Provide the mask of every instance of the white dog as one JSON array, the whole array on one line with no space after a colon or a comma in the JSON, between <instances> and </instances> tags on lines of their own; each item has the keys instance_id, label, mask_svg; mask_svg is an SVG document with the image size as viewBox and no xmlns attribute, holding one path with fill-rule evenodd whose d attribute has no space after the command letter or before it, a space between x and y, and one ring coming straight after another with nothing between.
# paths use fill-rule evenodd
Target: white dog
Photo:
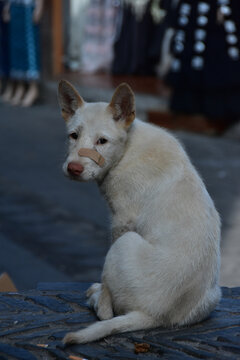
<instances>
[{"instance_id":1,"label":"white dog","mask_svg":"<svg viewBox=\"0 0 240 360\"><path fill-rule=\"evenodd\" d=\"M192 324L206 318L220 300L221 292L218 284L220 261L220 218L202 181L179 142L165 130L135 119L135 106L134 95L128 84L121 84L116 90L110 103L85 103L74 87L66 81L61 81L59 85L59 101L69 136L69 153L63 168L65 173L72 178L81 181L96 180L112 211L112 244L107 254L102 275L102 283L92 285L87 295L100 320L85 329L65 335L64 343L84 343L96 340L111 334L163 326L168 327Z\"/></svg>"}]
</instances>

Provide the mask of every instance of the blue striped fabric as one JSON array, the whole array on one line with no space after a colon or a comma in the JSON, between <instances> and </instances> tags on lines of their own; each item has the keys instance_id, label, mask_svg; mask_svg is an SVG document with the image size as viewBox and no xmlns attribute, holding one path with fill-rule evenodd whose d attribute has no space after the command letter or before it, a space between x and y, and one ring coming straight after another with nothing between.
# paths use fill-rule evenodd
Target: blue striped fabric
<instances>
[{"instance_id":1,"label":"blue striped fabric","mask_svg":"<svg viewBox=\"0 0 240 360\"><path fill-rule=\"evenodd\" d=\"M39 52L39 25L34 24L32 20L34 5L34 0L11 0L10 14L11 18L9 31L10 35L10 76L15 79L22 80L38 80L40 75Z\"/></svg>"}]
</instances>

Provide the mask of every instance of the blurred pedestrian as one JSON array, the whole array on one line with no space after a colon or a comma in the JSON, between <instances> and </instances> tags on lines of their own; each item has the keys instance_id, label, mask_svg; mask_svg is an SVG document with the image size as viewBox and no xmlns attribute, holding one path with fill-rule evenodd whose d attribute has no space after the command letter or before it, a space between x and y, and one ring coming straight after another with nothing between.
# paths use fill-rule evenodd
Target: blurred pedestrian
<instances>
[{"instance_id":1,"label":"blurred pedestrian","mask_svg":"<svg viewBox=\"0 0 240 360\"><path fill-rule=\"evenodd\" d=\"M4 10L4 18L6 22L9 22L9 48L10 68L9 72L10 76L10 81L6 89L5 100L10 101L12 105L21 105L25 107L31 106L39 97L40 62L40 53L39 24L43 11L43 0L8 0Z\"/></svg>"}]
</instances>

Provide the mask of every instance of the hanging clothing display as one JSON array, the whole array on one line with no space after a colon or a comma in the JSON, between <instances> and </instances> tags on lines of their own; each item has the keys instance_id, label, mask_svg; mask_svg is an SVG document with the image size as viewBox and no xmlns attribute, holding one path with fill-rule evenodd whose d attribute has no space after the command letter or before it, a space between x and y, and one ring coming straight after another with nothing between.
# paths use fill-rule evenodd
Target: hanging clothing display
<instances>
[{"instance_id":1,"label":"hanging clothing display","mask_svg":"<svg viewBox=\"0 0 240 360\"><path fill-rule=\"evenodd\" d=\"M116 40L114 46L114 58L112 66L112 74L128 74L151 75L156 74L156 66L159 60L161 44L161 40L163 33L163 29L161 21L164 14L160 7L160 1L148 0L149 1L140 0L135 2L128 0L124 1L121 9L122 13L122 17L120 26L118 30ZM154 18L153 13L159 16Z\"/></svg>"},{"instance_id":2,"label":"hanging clothing display","mask_svg":"<svg viewBox=\"0 0 240 360\"><path fill-rule=\"evenodd\" d=\"M8 23L3 22L3 9L6 3L6 1L2 0L0 0L0 77L3 78L7 78L9 74L9 59L8 40Z\"/></svg>"},{"instance_id":3,"label":"hanging clothing display","mask_svg":"<svg viewBox=\"0 0 240 360\"><path fill-rule=\"evenodd\" d=\"M166 77L166 81L173 89L173 94L170 106L172 110L187 113L199 113L213 118L226 117L233 119L239 118L240 114L240 24L240 11L239 0L203 0L197 1L183 0L179 0L178 5L174 11L168 13L167 17L168 27L174 28L174 34L171 44L171 52L173 57L171 63L171 67Z\"/></svg>"},{"instance_id":4,"label":"hanging clothing display","mask_svg":"<svg viewBox=\"0 0 240 360\"><path fill-rule=\"evenodd\" d=\"M85 73L95 73L101 71L111 71L116 74L120 73L127 74L135 73L144 74L151 74L155 73L155 66L159 59L160 39L160 23L165 15L165 12L160 5L167 0L84 0L80 2L77 0L72 0L70 10L71 15L70 34L70 42L68 48L67 64L71 70L80 70ZM139 56L143 59L138 60Z\"/></svg>"},{"instance_id":5,"label":"hanging clothing display","mask_svg":"<svg viewBox=\"0 0 240 360\"><path fill-rule=\"evenodd\" d=\"M67 45L67 52L66 63L68 67L72 70L79 70L81 67L81 49L84 37L84 31L86 20L87 9L90 3L90 0L71 0L69 2L70 16L70 20L68 29L69 33L69 37Z\"/></svg>"},{"instance_id":6,"label":"hanging clothing display","mask_svg":"<svg viewBox=\"0 0 240 360\"><path fill-rule=\"evenodd\" d=\"M99 71L109 71L110 69L113 57L113 43L115 36L116 27L117 27L118 12L120 5L120 1L106 0L91 0L86 12L86 20L83 32L81 48L81 62L80 69L86 73L91 73Z\"/></svg>"},{"instance_id":7,"label":"hanging clothing display","mask_svg":"<svg viewBox=\"0 0 240 360\"><path fill-rule=\"evenodd\" d=\"M39 70L39 25L33 23L33 12L35 4L35 0L10 0L10 11L9 34L10 62L10 78L18 80L38 80L40 75Z\"/></svg>"}]
</instances>

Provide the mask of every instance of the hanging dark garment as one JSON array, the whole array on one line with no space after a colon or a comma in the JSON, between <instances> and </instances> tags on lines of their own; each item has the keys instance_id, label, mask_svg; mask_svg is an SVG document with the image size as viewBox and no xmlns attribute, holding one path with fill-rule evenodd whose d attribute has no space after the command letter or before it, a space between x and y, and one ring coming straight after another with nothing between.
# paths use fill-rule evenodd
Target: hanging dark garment
<instances>
[{"instance_id":1,"label":"hanging dark garment","mask_svg":"<svg viewBox=\"0 0 240 360\"><path fill-rule=\"evenodd\" d=\"M5 7L6 1L0 0L0 78L7 78L9 75L9 25L3 21L3 16L2 16L4 5Z\"/></svg>"},{"instance_id":2,"label":"hanging dark garment","mask_svg":"<svg viewBox=\"0 0 240 360\"><path fill-rule=\"evenodd\" d=\"M173 17L172 15L167 25L175 29L175 34L172 40L171 51L173 58L170 71L166 77L166 83L173 88L173 95L171 100L170 107L173 111L188 113L199 113L213 118L228 117L230 121L239 118L240 114L240 24L240 11L239 0L210 0L194 1L180 0Z\"/></svg>"},{"instance_id":3,"label":"hanging dark garment","mask_svg":"<svg viewBox=\"0 0 240 360\"><path fill-rule=\"evenodd\" d=\"M163 28L161 23L156 24L150 12L150 9L152 1L150 1L147 6L146 10L141 20L137 19L130 6L124 4L122 11L122 16L121 27L119 30L114 46L114 60L112 66L112 74L129 74L148 75L152 75L156 73L156 66L159 60L161 44L161 39L163 35Z\"/></svg>"}]
</instances>

